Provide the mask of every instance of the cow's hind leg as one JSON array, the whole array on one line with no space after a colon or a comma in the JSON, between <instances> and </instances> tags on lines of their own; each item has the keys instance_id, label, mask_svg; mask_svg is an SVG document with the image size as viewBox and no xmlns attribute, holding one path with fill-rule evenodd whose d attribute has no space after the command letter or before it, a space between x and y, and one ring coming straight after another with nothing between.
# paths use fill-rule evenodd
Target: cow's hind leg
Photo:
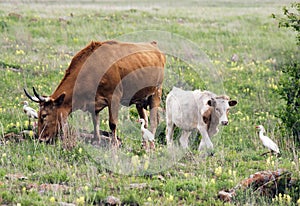
<instances>
[{"instance_id":1,"label":"cow's hind leg","mask_svg":"<svg viewBox=\"0 0 300 206\"><path fill-rule=\"evenodd\" d=\"M158 123L159 123L158 109L160 105L161 98L162 92L162 88L160 87L153 95L149 97L150 113L150 114L151 132L155 135Z\"/></svg>"},{"instance_id":2,"label":"cow's hind leg","mask_svg":"<svg viewBox=\"0 0 300 206\"><path fill-rule=\"evenodd\" d=\"M185 150L186 148L187 150L189 141L188 139L191 133L191 131L186 130L182 130L182 132L181 136L179 140L181 145Z\"/></svg>"},{"instance_id":3,"label":"cow's hind leg","mask_svg":"<svg viewBox=\"0 0 300 206\"><path fill-rule=\"evenodd\" d=\"M145 120L145 128L149 127L148 126L148 117L145 109L144 108L143 104L136 104L136 108L140 117L141 118Z\"/></svg>"}]
</instances>

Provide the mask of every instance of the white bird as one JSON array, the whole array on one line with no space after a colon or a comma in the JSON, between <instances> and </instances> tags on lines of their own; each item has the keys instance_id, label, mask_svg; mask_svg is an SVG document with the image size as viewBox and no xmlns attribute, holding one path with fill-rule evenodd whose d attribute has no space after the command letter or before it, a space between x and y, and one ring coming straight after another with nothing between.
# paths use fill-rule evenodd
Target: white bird
<instances>
[{"instance_id":1,"label":"white bird","mask_svg":"<svg viewBox=\"0 0 300 206\"><path fill-rule=\"evenodd\" d=\"M30 118L28 119L33 118L38 119L38 115L36 111L37 110L32 109L34 108L29 107L29 105L27 101L24 101L23 104L24 104L23 109L24 113Z\"/></svg>"},{"instance_id":2,"label":"white bird","mask_svg":"<svg viewBox=\"0 0 300 206\"><path fill-rule=\"evenodd\" d=\"M143 142L145 148L147 149L147 141L150 141L150 147L153 148L155 147L154 142L154 138L155 138L153 133L152 133L147 129L145 127L145 121L144 119L140 119L137 121L141 123L141 128L143 140L144 144Z\"/></svg>"},{"instance_id":3,"label":"white bird","mask_svg":"<svg viewBox=\"0 0 300 206\"><path fill-rule=\"evenodd\" d=\"M33 119L38 119L38 115L36 111L37 110L32 109L34 108L29 107L29 103L27 101L23 101L23 109L24 113L28 116L29 120L28 127L29 130L31 124L30 120ZM34 125L33 129L35 127Z\"/></svg>"},{"instance_id":4,"label":"white bird","mask_svg":"<svg viewBox=\"0 0 300 206\"><path fill-rule=\"evenodd\" d=\"M264 146L278 154L280 153L279 149L276 143L274 142L268 137L264 135L265 130L263 126L262 125L259 125L255 127L259 130L259 137L261 140Z\"/></svg>"}]
</instances>

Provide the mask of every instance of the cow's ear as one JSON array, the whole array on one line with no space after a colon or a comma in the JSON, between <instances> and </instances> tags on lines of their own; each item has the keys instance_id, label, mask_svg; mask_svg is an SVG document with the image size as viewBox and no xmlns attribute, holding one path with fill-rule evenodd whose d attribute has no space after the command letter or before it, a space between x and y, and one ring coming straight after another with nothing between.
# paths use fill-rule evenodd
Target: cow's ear
<instances>
[{"instance_id":1,"label":"cow's ear","mask_svg":"<svg viewBox=\"0 0 300 206\"><path fill-rule=\"evenodd\" d=\"M228 102L230 107L231 107L235 106L238 102L235 100L231 100Z\"/></svg>"},{"instance_id":2,"label":"cow's ear","mask_svg":"<svg viewBox=\"0 0 300 206\"><path fill-rule=\"evenodd\" d=\"M57 106L61 105L63 102L65 97L65 93L62 93L59 97L54 100L54 104Z\"/></svg>"},{"instance_id":3,"label":"cow's ear","mask_svg":"<svg viewBox=\"0 0 300 206\"><path fill-rule=\"evenodd\" d=\"M207 104L212 107L214 107L216 104L216 102L214 98L210 98L212 99L208 100Z\"/></svg>"}]
</instances>

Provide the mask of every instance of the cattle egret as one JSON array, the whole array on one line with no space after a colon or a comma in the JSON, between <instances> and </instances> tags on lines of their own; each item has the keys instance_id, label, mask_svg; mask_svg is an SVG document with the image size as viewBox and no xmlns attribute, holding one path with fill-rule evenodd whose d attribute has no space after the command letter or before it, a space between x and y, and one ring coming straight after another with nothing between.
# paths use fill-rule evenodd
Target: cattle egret
<instances>
[{"instance_id":1,"label":"cattle egret","mask_svg":"<svg viewBox=\"0 0 300 206\"><path fill-rule=\"evenodd\" d=\"M263 126L262 125L259 125L255 127L259 130L259 137L261 140L264 146L278 154L280 153L279 149L276 143L274 142L268 137L264 135L265 130Z\"/></svg>"},{"instance_id":2,"label":"cattle egret","mask_svg":"<svg viewBox=\"0 0 300 206\"><path fill-rule=\"evenodd\" d=\"M143 140L144 147L147 149L147 141L151 142L150 143L150 148L154 148L155 147L154 142L154 134L149 131L149 130L145 128L145 121L144 119L140 119L137 121L141 123L141 128Z\"/></svg>"},{"instance_id":3,"label":"cattle egret","mask_svg":"<svg viewBox=\"0 0 300 206\"><path fill-rule=\"evenodd\" d=\"M32 118L38 119L38 115L36 111L37 110L35 110L28 105L30 104L26 101L24 101L23 104L24 104L23 109L24 112L28 117L34 119Z\"/></svg>"},{"instance_id":4,"label":"cattle egret","mask_svg":"<svg viewBox=\"0 0 300 206\"><path fill-rule=\"evenodd\" d=\"M30 126L30 119L38 119L38 115L36 111L37 110L35 110L28 105L30 104L26 101L23 101L23 109L24 113L28 116L29 120L29 122L28 126Z\"/></svg>"}]
</instances>

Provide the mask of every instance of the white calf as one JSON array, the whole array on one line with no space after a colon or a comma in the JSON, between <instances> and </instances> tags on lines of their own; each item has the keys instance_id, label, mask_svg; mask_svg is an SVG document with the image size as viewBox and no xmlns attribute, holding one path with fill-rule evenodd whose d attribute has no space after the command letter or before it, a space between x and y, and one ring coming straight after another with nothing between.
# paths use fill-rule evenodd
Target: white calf
<instances>
[{"instance_id":1,"label":"white calf","mask_svg":"<svg viewBox=\"0 0 300 206\"><path fill-rule=\"evenodd\" d=\"M185 91L179 88L173 87L172 91L167 95L166 104L166 117L167 129L166 134L167 144L170 145L173 140L174 125L182 129L182 133L180 138L180 142L183 148L188 148L188 139L193 129L198 129L202 137L198 150L202 150L206 147L207 148L214 148L210 138L218 132L218 125L228 125L228 115L229 109L237 104L237 100L229 100L229 97L225 96L219 96L209 91L202 91L198 90L192 91Z\"/></svg>"}]
</instances>

